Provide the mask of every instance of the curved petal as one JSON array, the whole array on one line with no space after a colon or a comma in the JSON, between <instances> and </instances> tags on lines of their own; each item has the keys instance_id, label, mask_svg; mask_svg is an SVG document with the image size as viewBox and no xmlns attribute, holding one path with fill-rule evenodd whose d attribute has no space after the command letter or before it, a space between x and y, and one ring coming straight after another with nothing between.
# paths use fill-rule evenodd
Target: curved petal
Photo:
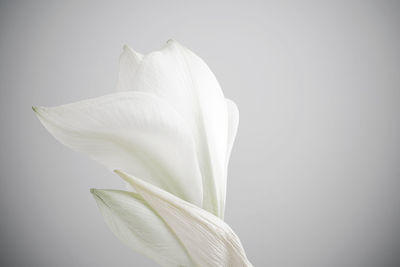
<instances>
[{"instance_id":1,"label":"curved petal","mask_svg":"<svg viewBox=\"0 0 400 267\"><path fill-rule=\"evenodd\" d=\"M200 266L227 266L231 267L248 266L252 266L247 257L239 239L229 226L222 220L208 212L176 197L169 193L127 174L117 170L115 172L132 185L135 189L146 201L163 219L175 233L187 250L194 263Z\"/></svg>"},{"instance_id":2,"label":"curved petal","mask_svg":"<svg viewBox=\"0 0 400 267\"><path fill-rule=\"evenodd\" d=\"M169 266L173 267L180 266L194 266L185 249L175 235L163 221L139 195L131 192L116 190L106 190L90 189L104 218L108 226L118 239L134 250L152 259L162 266Z\"/></svg>"},{"instance_id":3,"label":"curved petal","mask_svg":"<svg viewBox=\"0 0 400 267\"><path fill-rule=\"evenodd\" d=\"M202 180L197 161L194 145L193 138L189 129L179 114L170 107L165 101L152 95L138 92L123 92L60 106L47 108L42 107L35 109L41 122L54 137L67 146L75 150L86 153L92 158L100 162L110 169L120 168L149 182L181 198L201 207L202 203Z\"/></svg>"},{"instance_id":4,"label":"curved petal","mask_svg":"<svg viewBox=\"0 0 400 267\"><path fill-rule=\"evenodd\" d=\"M239 122L239 113L238 109L236 105L232 100L228 99L226 99L228 115L228 124L227 143L227 147L225 163L225 173L224 177L225 181L222 185L221 192L222 198L221 196L222 205L221 205L223 209L221 213L220 218L224 218L224 212L226 197L226 186L227 182L228 166L231 153L236 136Z\"/></svg>"},{"instance_id":5,"label":"curved petal","mask_svg":"<svg viewBox=\"0 0 400 267\"><path fill-rule=\"evenodd\" d=\"M202 207L217 215L221 215L223 210L224 189L226 182L224 178L225 168L228 123L226 102L218 82L209 68L198 56L175 41L171 40L159 51L153 52L145 56L141 61L134 74L131 72L120 76L134 75L131 85L125 87L135 91L151 92L164 99L179 112L191 128L195 141L201 171L203 178L204 202ZM129 69L121 69L123 73Z\"/></svg>"},{"instance_id":6,"label":"curved petal","mask_svg":"<svg viewBox=\"0 0 400 267\"><path fill-rule=\"evenodd\" d=\"M117 91L124 91L131 90L130 86L132 85L134 80L136 71L140 64L143 59L143 55L135 51L128 46L124 45L122 54L121 54L119 63L120 69L118 76Z\"/></svg>"},{"instance_id":7,"label":"curved petal","mask_svg":"<svg viewBox=\"0 0 400 267\"><path fill-rule=\"evenodd\" d=\"M226 165L228 165L231 153L236 136L238 128L239 122L239 111L236 104L232 100L228 99L226 99L228 114L228 133L227 144L226 161Z\"/></svg>"}]
</instances>

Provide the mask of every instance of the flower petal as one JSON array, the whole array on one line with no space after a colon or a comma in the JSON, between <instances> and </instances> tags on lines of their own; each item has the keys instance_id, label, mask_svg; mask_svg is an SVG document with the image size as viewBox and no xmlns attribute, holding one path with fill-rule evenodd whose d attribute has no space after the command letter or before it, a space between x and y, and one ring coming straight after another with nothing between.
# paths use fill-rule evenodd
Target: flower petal
<instances>
[{"instance_id":1,"label":"flower petal","mask_svg":"<svg viewBox=\"0 0 400 267\"><path fill-rule=\"evenodd\" d=\"M131 192L116 190L106 190L90 189L104 218L108 226L118 239L134 250L147 256L155 261L162 266L194 266L185 249L175 235L163 221L139 195Z\"/></svg>"},{"instance_id":2,"label":"flower petal","mask_svg":"<svg viewBox=\"0 0 400 267\"><path fill-rule=\"evenodd\" d=\"M225 173L224 177L225 181L221 183L221 187L220 192L221 190L222 211L220 215L220 218L224 218L226 195L226 190L228 170L228 165L231 153L236 136L239 122L239 113L238 109L236 105L232 100L228 99L226 99L228 114L228 128L227 143L227 147L225 165Z\"/></svg>"},{"instance_id":3,"label":"flower petal","mask_svg":"<svg viewBox=\"0 0 400 267\"><path fill-rule=\"evenodd\" d=\"M223 205L224 191L226 180L224 179L226 155L228 119L226 104L222 91L214 75L206 64L195 54L175 41L170 40L163 49L146 55L141 61L134 74L132 72L121 74L121 76L134 75L134 79L129 80L133 83L125 87L137 91L151 92L164 99L179 112L188 124L194 135L201 172L203 177L204 197L203 207L216 215L221 215L224 209ZM121 72L130 71L126 67Z\"/></svg>"},{"instance_id":4,"label":"flower petal","mask_svg":"<svg viewBox=\"0 0 400 267\"><path fill-rule=\"evenodd\" d=\"M92 158L100 162L110 169L120 168L149 182L181 198L201 207L202 203L202 180L196 156L193 139L191 132L179 114L170 107L165 101L150 94L138 92L122 92L56 107L44 108L36 108L39 119L51 134L62 143L75 150L86 153Z\"/></svg>"},{"instance_id":5,"label":"flower petal","mask_svg":"<svg viewBox=\"0 0 400 267\"><path fill-rule=\"evenodd\" d=\"M236 136L238 128L239 122L239 111L236 104L232 100L228 99L226 99L228 114L228 131L227 146L226 161L226 165L228 165L231 153Z\"/></svg>"},{"instance_id":6,"label":"flower petal","mask_svg":"<svg viewBox=\"0 0 400 267\"><path fill-rule=\"evenodd\" d=\"M128 46L124 45L122 53L120 57L120 63L119 61L120 68L117 85L117 91L124 91L131 90L130 86L132 85L135 78L135 74L144 56L135 51Z\"/></svg>"},{"instance_id":7,"label":"flower petal","mask_svg":"<svg viewBox=\"0 0 400 267\"><path fill-rule=\"evenodd\" d=\"M120 171L116 170L115 172L132 185L135 189L146 201L163 219L175 233L187 250L190 256L198 266L227 266L231 267L244 266L252 266L247 257L239 239L229 226L222 220L208 212L176 197L173 195L161 189Z\"/></svg>"}]
</instances>

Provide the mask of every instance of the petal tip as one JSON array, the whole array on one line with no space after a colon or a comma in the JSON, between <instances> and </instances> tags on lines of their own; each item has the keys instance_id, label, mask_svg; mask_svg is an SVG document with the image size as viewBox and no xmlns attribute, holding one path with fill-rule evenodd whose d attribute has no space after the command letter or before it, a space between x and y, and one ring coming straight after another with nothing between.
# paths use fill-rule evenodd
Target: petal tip
<instances>
[{"instance_id":1,"label":"petal tip","mask_svg":"<svg viewBox=\"0 0 400 267\"><path fill-rule=\"evenodd\" d=\"M178 41L172 38L170 38L166 43L167 46L179 46L180 44Z\"/></svg>"},{"instance_id":2,"label":"petal tip","mask_svg":"<svg viewBox=\"0 0 400 267\"><path fill-rule=\"evenodd\" d=\"M122 171L118 170L119 169L114 169L113 172L115 173L122 178L122 179L131 184L132 183L131 179L129 179L128 175Z\"/></svg>"},{"instance_id":3,"label":"petal tip","mask_svg":"<svg viewBox=\"0 0 400 267\"><path fill-rule=\"evenodd\" d=\"M105 194L104 190L100 190L95 188L91 188L90 191L90 192L93 196L95 199L99 199L103 201L105 204L104 197L104 192Z\"/></svg>"},{"instance_id":4,"label":"petal tip","mask_svg":"<svg viewBox=\"0 0 400 267\"><path fill-rule=\"evenodd\" d=\"M127 44L123 44L123 48L122 49L125 53L125 51L129 51L130 49L130 48Z\"/></svg>"},{"instance_id":5,"label":"petal tip","mask_svg":"<svg viewBox=\"0 0 400 267\"><path fill-rule=\"evenodd\" d=\"M143 57L143 55L139 53L130 47L129 45L125 44L124 43L121 55L121 57L128 56L126 55L132 56L136 59L134 60L138 60L140 61Z\"/></svg>"},{"instance_id":6,"label":"petal tip","mask_svg":"<svg viewBox=\"0 0 400 267\"><path fill-rule=\"evenodd\" d=\"M46 113L45 111L47 110L46 107L34 106L32 106L32 109L37 116L39 117L43 117Z\"/></svg>"}]
</instances>

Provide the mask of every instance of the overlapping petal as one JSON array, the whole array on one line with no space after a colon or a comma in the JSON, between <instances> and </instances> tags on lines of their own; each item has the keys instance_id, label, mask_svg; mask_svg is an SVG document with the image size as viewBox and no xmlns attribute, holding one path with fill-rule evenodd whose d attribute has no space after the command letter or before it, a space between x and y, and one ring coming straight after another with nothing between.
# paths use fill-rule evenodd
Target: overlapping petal
<instances>
[{"instance_id":1,"label":"overlapping petal","mask_svg":"<svg viewBox=\"0 0 400 267\"><path fill-rule=\"evenodd\" d=\"M169 227L165 223L161 217L154 211L140 195L130 192L115 190L106 190L92 189L91 191L104 218L111 231L125 244L134 250L147 256L162 266L168 266L172 267L183 266L194 266L186 250Z\"/></svg>"},{"instance_id":2,"label":"overlapping petal","mask_svg":"<svg viewBox=\"0 0 400 267\"><path fill-rule=\"evenodd\" d=\"M183 244L196 265L213 267L217 266L226 267L252 266L247 257L239 239L229 226L222 220L214 215L175 196L163 190L134 177L117 169L116 173L133 186L137 192L164 220Z\"/></svg>"},{"instance_id":3,"label":"overlapping petal","mask_svg":"<svg viewBox=\"0 0 400 267\"><path fill-rule=\"evenodd\" d=\"M56 139L75 150L86 153L92 158L100 162L111 169L120 168L145 180L181 198L201 207L202 203L202 180L199 168L192 135L190 129L180 115L163 100L151 94L140 92L122 92L60 106L47 108L43 107L35 109L41 122Z\"/></svg>"},{"instance_id":4,"label":"overlapping petal","mask_svg":"<svg viewBox=\"0 0 400 267\"><path fill-rule=\"evenodd\" d=\"M56 107L46 107L34 108L40 120L49 132L62 143L77 151L84 152L110 169L124 170L116 171L131 187L136 192L91 189L102 214L113 233L122 241L133 249L146 255L163 266L250 266L239 239L232 230L223 220L226 194L227 168L239 121L239 113L235 103L225 98L215 76L204 62L195 54L172 39L160 50L144 56L125 45L120 60L120 69L117 85L117 93Z\"/></svg>"},{"instance_id":5,"label":"overlapping petal","mask_svg":"<svg viewBox=\"0 0 400 267\"><path fill-rule=\"evenodd\" d=\"M225 176L227 144L228 118L227 106L224 96L217 80L209 68L198 56L175 41L171 40L161 50L153 52L143 57L131 56L139 54L130 49L125 49L121 57L120 72L118 84L125 84L118 89L149 92L165 99L176 111L180 113L191 129L194 137L201 171L203 177L204 199L203 208L221 217L224 211L225 185L226 181ZM128 76L132 79L121 79Z\"/></svg>"}]
</instances>

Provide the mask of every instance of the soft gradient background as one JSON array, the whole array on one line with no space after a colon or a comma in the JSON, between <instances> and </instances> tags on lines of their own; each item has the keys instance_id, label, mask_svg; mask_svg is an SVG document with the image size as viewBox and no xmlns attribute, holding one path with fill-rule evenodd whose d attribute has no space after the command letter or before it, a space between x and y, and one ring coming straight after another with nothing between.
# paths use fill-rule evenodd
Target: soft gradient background
<instances>
[{"instance_id":1,"label":"soft gradient background","mask_svg":"<svg viewBox=\"0 0 400 267\"><path fill-rule=\"evenodd\" d=\"M123 188L120 179L83 155L74 152L61 145L46 132L31 110L31 105L59 105L112 92L116 82L119 55L125 42L144 54L158 48L170 38L176 39L200 55L217 75L226 95L238 104L241 116L238 136L231 160L228 187L226 220L240 237L250 259L255 266L294 267L400 266L400 3L393 1L224 1L0 1L0 100L1 146L0 185L0 266L156 266L151 261L125 247L107 229L88 188Z\"/></svg>"}]
</instances>

